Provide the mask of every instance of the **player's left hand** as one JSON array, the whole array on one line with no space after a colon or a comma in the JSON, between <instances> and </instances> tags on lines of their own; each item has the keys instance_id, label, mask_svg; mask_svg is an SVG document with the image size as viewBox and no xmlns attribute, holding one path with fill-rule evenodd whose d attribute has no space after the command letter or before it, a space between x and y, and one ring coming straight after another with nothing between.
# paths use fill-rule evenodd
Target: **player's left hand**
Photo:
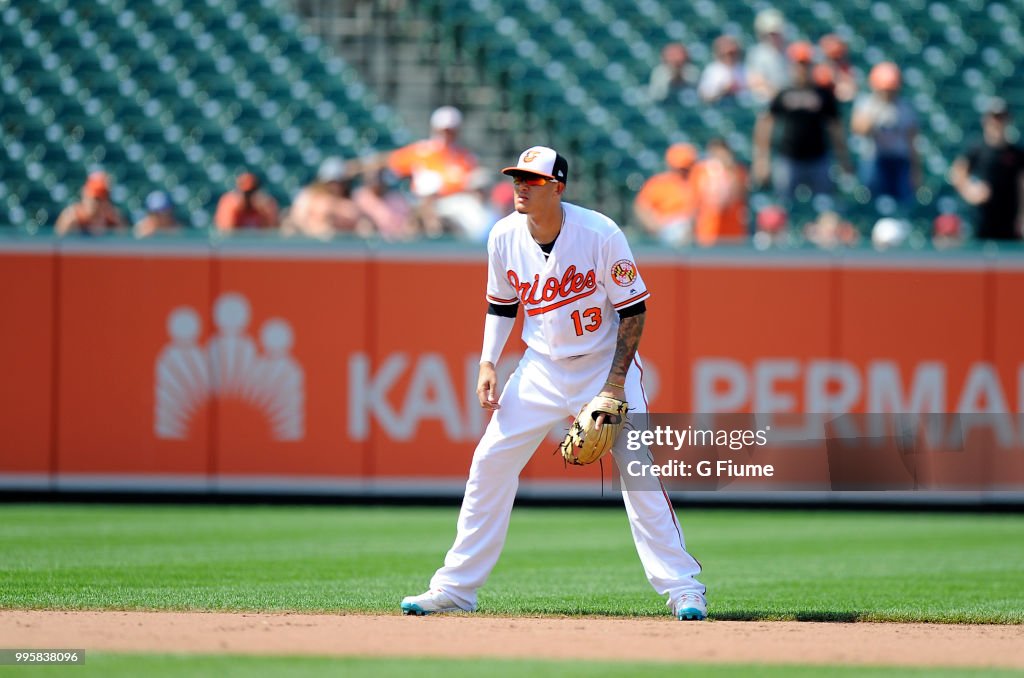
<instances>
[{"instance_id":1,"label":"player's left hand","mask_svg":"<svg viewBox=\"0 0 1024 678\"><path fill-rule=\"evenodd\" d=\"M618 400L625 400L625 392L624 388L615 387L606 384L603 390L597 395L614 398ZM600 430L606 417L605 413L599 413L595 420L595 430Z\"/></svg>"},{"instance_id":2,"label":"player's left hand","mask_svg":"<svg viewBox=\"0 0 1024 678\"><path fill-rule=\"evenodd\" d=\"M582 408L580 412L574 420L565 438L558 448L566 462L575 465L583 465L595 462L608 452L626 423L626 415L628 411L628 403L602 392ZM612 394L623 389L611 389Z\"/></svg>"}]
</instances>

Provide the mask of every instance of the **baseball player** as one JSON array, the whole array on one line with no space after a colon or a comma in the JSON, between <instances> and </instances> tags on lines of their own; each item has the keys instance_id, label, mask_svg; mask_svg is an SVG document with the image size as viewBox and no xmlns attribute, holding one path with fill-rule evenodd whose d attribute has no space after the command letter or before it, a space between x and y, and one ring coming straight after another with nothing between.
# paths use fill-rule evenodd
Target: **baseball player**
<instances>
[{"instance_id":1,"label":"baseball player","mask_svg":"<svg viewBox=\"0 0 1024 678\"><path fill-rule=\"evenodd\" d=\"M643 368L637 350L644 324L648 293L622 230L607 216L562 201L568 174L568 161L550 148L537 146L522 152L517 164L502 171L513 178L515 189L514 212L497 223L488 238L487 311L477 391L481 407L495 411L475 451L458 522L456 539L425 593L404 598L400 606L405 615L476 609L478 589L485 583L503 548L521 470L553 427L562 423L598 394L629 401L633 422L647 410L642 383ZM623 480L623 496L635 544L648 579L678 619L701 620L706 616L705 587L696 579L701 566L686 550L682 531L659 479L649 476ZM521 305L526 315L522 334L528 349L500 394L495 367ZM648 451L630 452L624 449L612 451L621 469L633 458L649 463Z\"/></svg>"}]
</instances>

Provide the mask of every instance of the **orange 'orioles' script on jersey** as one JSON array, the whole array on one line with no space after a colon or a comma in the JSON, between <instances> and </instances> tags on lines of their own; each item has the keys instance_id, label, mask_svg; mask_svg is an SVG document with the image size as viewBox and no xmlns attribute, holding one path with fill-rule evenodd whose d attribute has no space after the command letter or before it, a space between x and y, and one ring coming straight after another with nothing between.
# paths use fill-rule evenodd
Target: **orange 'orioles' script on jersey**
<instances>
[{"instance_id":1,"label":"orange 'orioles' script on jersey","mask_svg":"<svg viewBox=\"0 0 1024 678\"><path fill-rule=\"evenodd\" d=\"M545 254L530 234L525 214L513 213L496 223L487 242L489 255L487 297L490 303L499 305L522 304L526 317L523 328L523 340L533 350L556 359L614 350L619 321L617 312L650 297L621 228L603 214L564 202L565 220L549 255Z\"/></svg>"},{"instance_id":2,"label":"orange 'orioles' script on jersey","mask_svg":"<svg viewBox=\"0 0 1024 678\"><path fill-rule=\"evenodd\" d=\"M567 303L592 293L596 288L596 277L593 268L585 274L578 273L575 266L570 265L563 274L561 280L553 276L548 278L543 285L539 285L540 279L539 274L534 274L532 283L528 282L520 282L519 277L514 270L509 270L507 274L509 281L518 292L520 301L526 306L549 302L559 298L563 299L562 303ZM571 297L569 295L580 295ZM553 308L557 306L546 307Z\"/></svg>"}]
</instances>

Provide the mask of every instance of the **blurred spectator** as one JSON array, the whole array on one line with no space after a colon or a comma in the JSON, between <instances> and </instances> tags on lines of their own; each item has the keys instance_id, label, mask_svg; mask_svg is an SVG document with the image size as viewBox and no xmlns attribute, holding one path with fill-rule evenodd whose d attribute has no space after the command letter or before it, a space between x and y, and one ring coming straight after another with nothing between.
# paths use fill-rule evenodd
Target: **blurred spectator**
<instances>
[{"instance_id":1,"label":"blurred spectator","mask_svg":"<svg viewBox=\"0 0 1024 678\"><path fill-rule=\"evenodd\" d=\"M890 217L886 217L878 220L873 227L871 235L873 245L876 250L883 251L887 249L900 247L906 243L911 233L910 225L904 220Z\"/></svg>"},{"instance_id":2,"label":"blurred spectator","mask_svg":"<svg viewBox=\"0 0 1024 678\"><path fill-rule=\"evenodd\" d=\"M444 106L433 111L430 119L431 137L411 144L390 153L387 160L389 168L400 178L411 178L411 191L420 201L416 208L416 216L425 235L432 237L457 230L459 202L447 200L464 192L473 190L470 186L470 177L477 164L475 156L459 144L458 138L462 122L462 114L456 107Z\"/></svg>"},{"instance_id":3,"label":"blurred spectator","mask_svg":"<svg viewBox=\"0 0 1024 678\"><path fill-rule=\"evenodd\" d=\"M339 234L354 234L365 238L372 237L374 233L373 224L352 199L352 177L343 158L329 157L320 164L315 181L302 189L296 197L281 226L283 235L298 235L327 240Z\"/></svg>"},{"instance_id":4,"label":"blurred spectator","mask_svg":"<svg viewBox=\"0 0 1024 678\"><path fill-rule=\"evenodd\" d=\"M768 109L759 115L754 132L754 181L761 185L770 180L779 199L792 200L799 186L806 186L812 194L831 194L833 186L829 173L832 152L837 155L844 170L849 171L850 165L836 98L830 90L816 86L811 79L813 48L808 42L794 42L787 50L792 63L793 84L779 92L772 101ZM777 148L773 159L772 150L773 139L777 140ZM775 134L775 125L780 127L779 134Z\"/></svg>"},{"instance_id":5,"label":"blurred spectator","mask_svg":"<svg viewBox=\"0 0 1024 678\"><path fill-rule=\"evenodd\" d=\"M804 230L807 241L823 249L831 249L856 245L860 240L860 233L851 223L841 218L837 211L827 210L820 213L815 220L807 224Z\"/></svg>"},{"instance_id":6,"label":"blurred spectator","mask_svg":"<svg viewBox=\"0 0 1024 678\"><path fill-rule=\"evenodd\" d=\"M842 38L835 34L826 34L820 38L818 44L824 58L823 62L815 68L815 82L821 86L831 88L839 102L844 103L852 102L858 93L858 72L849 60L848 46Z\"/></svg>"},{"instance_id":7,"label":"blurred spectator","mask_svg":"<svg viewBox=\"0 0 1024 678\"><path fill-rule=\"evenodd\" d=\"M696 200L695 240L698 244L707 246L723 240L735 242L748 237L747 216L747 171L737 160L723 138L711 138L706 145L706 158L695 165L692 178Z\"/></svg>"},{"instance_id":8,"label":"blurred spectator","mask_svg":"<svg viewBox=\"0 0 1024 678\"><path fill-rule=\"evenodd\" d=\"M492 213L499 219L510 214L514 209L514 197L515 193L512 184L505 182L498 182L492 189L489 198Z\"/></svg>"},{"instance_id":9,"label":"blurred spectator","mask_svg":"<svg viewBox=\"0 0 1024 678\"><path fill-rule=\"evenodd\" d=\"M174 205L166 192L157 190L150 193L146 198L145 204L147 213L133 228L133 234L139 238L150 236L156 234L176 234L181 232L182 228L177 219L174 212Z\"/></svg>"},{"instance_id":10,"label":"blurred spectator","mask_svg":"<svg viewBox=\"0 0 1024 678\"><path fill-rule=\"evenodd\" d=\"M933 244L936 249L947 249L961 246L963 243L963 234L962 221L958 215L950 213L937 215L933 222Z\"/></svg>"},{"instance_id":11,"label":"blurred spectator","mask_svg":"<svg viewBox=\"0 0 1024 678\"><path fill-rule=\"evenodd\" d=\"M746 74L749 87L756 100L763 103L771 101L778 92L790 83L790 75L786 55L785 20L781 12L775 9L767 9L758 13L755 19L755 32L759 42L748 50L746 60Z\"/></svg>"},{"instance_id":12,"label":"blurred spectator","mask_svg":"<svg viewBox=\"0 0 1024 678\"><path fill-rule=\"evenodd\" d=\"M661 62L652 69L649 84L649 95L652 102L661 103L676 97L683 91L693 87L697 80L698 74L695 66L690 63L688 51L681 43L671 43L663 48L661 55Z\"/></svg>"},{"instance_id":13,"label":"blurred spectator","mask_svg":"<svg viewBox=\"0 0 1024 678\"><path fill-rule=\"evenodd\" d=\"M394 175L386 168L379 168L364 175L363 185L354 191L353 198L357 206L371 221L378 235L386 241L401 241L411 239L414 235L412 224L412 209L405 197L396 189Z\"/></svg>"},{"instance_id":14,"label":"blurred spectator","mask_svg":"<svg viewBox=\"0 0 1024 678\"><path fill-rule=\"evenodd\" d=\"M784 244L788 241L787 227L788 223L788 214L782 206L776 205L768 205L759 211L756 218L756 231L752 241L757 249L765 249L769 247Z\"/></svg>"},{"instance_id":15,"label":"blurred spectator","mask_svg":"<svg viewBox=\"0 0 1024 678\"><path fill-rule=\"evenodd\" d=\"M745 68L741 59L741 49L737 40L729 35L721 35L713 42L714 60L706 66L702 73L698 87L698 92L702 100L709 103L715 103L727 98L732 98L747 90L747 80Z\"/></svg>"},{"instance_id":16,"label":"blurred spectator","mask_svg":"<svg viewBox=\"0 0 1024 678\"><path fill-rule=\"evenodd\" d=\"M982 118L983 141L969 147L966 152L955 160L950 170L950 181L967 203L976 207L974 234L976 238L986 240L1012 240L1021 239L1024 222L1024 148L1010 143L1007 134L1011 116L1006 102L999 97L990 101Z\"/></svg>"},{"instance_id":17,"label":"blurred spectator","mask_svg":"<svg viewBox=\"0 0 1024 678\"><path fill-rule=\"evenodd\" d=\"M901 71L893 62L882 62L875 65L870 72L869 81L872 92L858 98L854 106L851 121L851 132L861 137L861 169L862 181L875 196L885 195L904 203L912 200L916 189L921 185L921 170L919 157L915 146L918 129L918 118L910 103L900 95L901 85Z\"/></svg>"},{"instance_id":18,"label":"blurred spectator","mask_svg":"<svg viewBox=\"0 0 1024 678\"><path fill-rule=\"evenodd\" d=\"M128 223L121 213L110 201L110 180L106 173L97 171L89 174L82 188L81 200L66 207L59 215L55 224L55 233L59 236L71 234L96 235L127 232Z\"/></svg>"},{"instance_id":19,"label":"blurred spectator","mask_svg":"<svg viewBox=\"0 0 1024 678\"><path fill-rule=\"evenodd\" d=\"M492 181L492 172L482 168L476 168L469 175L464 191L447 197L438 202L438 213L445 222L445 230L455 235L467 238L476 242L486 242L490 227L497 221L490 212L489 197Z\"/></svg>"},{"instance_id":20,"label":"blurred spectator","mask_svg":"<svg viewBox=\"0 0 1024 678\"><path fill-rule=\"evenodd\" d=\"M636 197L634 207L637 217L646 232L666 244L677 245L689 243L693 237L693 223L696 207L696 197L692 180L692 170L698 158L697 148L689 144L678 143L670 146L666 153L665 160L669 169L648 179Z\"/></svg>"},{"instance_id":21,"label":"blurred spectator","mask_svg":"<svg viewBox=\"0 0 1024 678\"><path fill-rule=\"evenodd\" d=\"M240 229L269 229L278 227L278 206L273 197L260 190L260 179L252 172L245 172L236 178L236 190L230 191L222 195L218 203L214 218L215 227L221 231L228 232Z\"/></svg>"}]
</instances>

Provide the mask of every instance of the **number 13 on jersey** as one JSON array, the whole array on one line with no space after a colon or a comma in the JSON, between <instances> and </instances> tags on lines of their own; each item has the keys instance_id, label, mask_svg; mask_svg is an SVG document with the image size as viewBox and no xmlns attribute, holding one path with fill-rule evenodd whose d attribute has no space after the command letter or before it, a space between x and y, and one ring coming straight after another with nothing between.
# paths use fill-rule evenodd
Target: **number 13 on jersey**
<instances>
[{"instance_id":1,"label":"number 13 on jersey","mask_svg":"<svg viewBox=\"0 0 1024 678\"><path fill-rule=\"evenodd\" d=\"M592 307L582 311L582 316L588 319L587 324L583 324L580 311L578 310L572 312L571 317L573 321L576 336L583 336L584 331L593 332L597 330L601 325L602 321L601 310L597 307Z\"/></svg>"}]
</instances>

